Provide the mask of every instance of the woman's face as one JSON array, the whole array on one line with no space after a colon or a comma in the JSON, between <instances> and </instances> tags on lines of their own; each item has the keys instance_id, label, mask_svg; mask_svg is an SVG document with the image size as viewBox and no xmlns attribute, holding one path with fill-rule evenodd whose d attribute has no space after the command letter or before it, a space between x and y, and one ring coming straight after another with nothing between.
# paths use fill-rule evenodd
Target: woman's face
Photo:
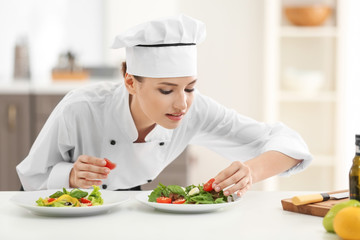
<instances>
[{"instance_id":1,"label":"woman's face","mask_svg":"<svg viewBox=\"0 0 360 240\"><path fill-rule=\"evenodd\" d=\"M135 81L135 94L132 94L131 107L132 114L136 125L140 124L143 127L147 127L153 125L154 123L158 124L167 129L173 129L177 127L189 109L193 101L194 93L193 93L196 81L196 77L157 78L149 78L143 77L141 82Z\"/></svg>"}]
</instances>

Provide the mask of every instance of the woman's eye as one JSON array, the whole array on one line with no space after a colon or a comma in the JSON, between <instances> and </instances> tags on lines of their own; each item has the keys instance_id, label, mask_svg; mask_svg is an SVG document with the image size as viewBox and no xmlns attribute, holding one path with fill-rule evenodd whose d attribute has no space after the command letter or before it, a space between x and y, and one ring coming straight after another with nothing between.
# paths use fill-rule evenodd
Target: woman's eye
<instances>
[{"instance_id":1,"label":"woman's eye","mask_svg":"<svg viewBox=\"0 0 360 240\"><path fill-rule=\"evenodd\" d=\"M193 88L191 89L185 89L185 92L191 93L192 92L196 89Z\"/></svg>"},{"instance_id":2,"label":"woman's eye","mask_svg":"<svg viewBox=\"0 0 360 240\"><path fill-rule=\"evenodd\" d=\"M168 91L160 89L159 90L161 93L166 95L171 93L173 91L171 90Z\"/></svg>"}]
</instances>

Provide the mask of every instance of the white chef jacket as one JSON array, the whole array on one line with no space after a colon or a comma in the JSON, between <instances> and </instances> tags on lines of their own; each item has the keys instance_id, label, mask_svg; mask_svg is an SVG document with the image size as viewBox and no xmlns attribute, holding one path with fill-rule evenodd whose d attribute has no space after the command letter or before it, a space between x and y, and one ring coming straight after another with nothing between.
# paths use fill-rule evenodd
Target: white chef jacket
<instances>
[{"instance_id":1,"label":"white chef jacket","mask_svg":"<svg viewBox=\"0 0 360 240\"><path fill-rule=\"evenodd\" d=\"M87 155L109 159L117 164L116 168L110 172L108 179L102 181L109 190L130 188L144 184L153 179L185 149L187 145L192 144L202 145L211 149L232 161L246 161L266 151L275 150L297 159L304 161L281 174L285 175L302 170L310 164L312 158L305 143L297 133L280 123L272 125L259 122L241 115L235 111L228 109L209 98L201 95L196 89L193 104L179 126L175 129L166 129L158 125L146 136L144 143L134 143L138 137L137 130L132 118L129 106L129 95L123 83L102 82L69 92L53 111L33 145L28 155L17 167L18 174L25 190L55 189L69 187L69 175L74 163L80 155Z\"/></svg>"}]
</instances>

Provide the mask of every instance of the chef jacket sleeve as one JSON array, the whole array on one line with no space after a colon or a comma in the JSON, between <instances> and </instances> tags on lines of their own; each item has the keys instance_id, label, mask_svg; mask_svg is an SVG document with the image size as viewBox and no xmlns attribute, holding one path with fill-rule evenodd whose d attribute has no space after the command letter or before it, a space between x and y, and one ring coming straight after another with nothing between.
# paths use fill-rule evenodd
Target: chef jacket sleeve
<instances>
[{"instance_id":1,"label":"chef jacket sleeve","mask_svg":"<svg viewBox=\"0 0 360 240\"><path fill-rule=\"evenodd\" d=\"M311 163L312 157L306 144L298 133L281 123L267 124L259 122L244 116L233 110L226 108L208 97L197 94L191 110L191 121L196 123L194 130L195 134L190 143L201 145L208 148L233 161L245 161L255 157L263 153L271 150L280 152L296 159L303 160L298 164L279 175L289 175L304 169Z\"/></svg>"},{"instance_id":2,"label":"chef jacket sleeve","mask_svg":"<svg viewBox=\"0 0 360 240\"><path fill-rule=\"evenodd\" d=\"M64 116L64 106L60 104L55 108L39 134L28 155L17 167L17 171L22 184L25 190L55 189L64 187L69 188L69 175L73 165L71 161L71 152L73 147L71 146L68 128Z\"/></svg>"}]
</instances>

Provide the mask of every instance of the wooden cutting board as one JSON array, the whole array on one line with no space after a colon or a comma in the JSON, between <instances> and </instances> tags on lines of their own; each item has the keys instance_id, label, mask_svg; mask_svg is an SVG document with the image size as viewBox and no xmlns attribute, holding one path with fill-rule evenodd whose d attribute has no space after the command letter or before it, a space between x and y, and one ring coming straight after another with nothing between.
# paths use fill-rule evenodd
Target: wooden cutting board
<instances>
[{"instance_id":1,"label":"wooden cutting board","mask_svg":"<svg viewBox=\"0 0 360 240\"><path fill-rule=\"evenodd\" d=\"M285 199L281 200L283 210L299 213L311 215L315 216L324 217L331 207L336 204L345 201L349 200L349 198L346 198L338 200L329 200L321 202L303 205L297 206L292 203L291 198L287 199ZM346 192L349 190L341 190L339 191L327 192L330 194Z\"/></svg>"}]
</instances>

